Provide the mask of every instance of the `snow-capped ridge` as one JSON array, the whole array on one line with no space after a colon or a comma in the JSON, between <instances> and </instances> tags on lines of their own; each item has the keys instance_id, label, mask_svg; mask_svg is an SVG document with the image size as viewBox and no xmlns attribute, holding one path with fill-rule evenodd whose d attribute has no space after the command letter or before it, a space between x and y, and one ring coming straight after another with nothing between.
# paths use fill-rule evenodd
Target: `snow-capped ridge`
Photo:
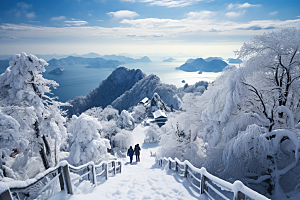
<instances>
[{"instance_id":1,"label":"snow-capped ridge","mask_svg":"<svg viewBox=\"0 0 300 200\"><path fill-rule=\"evenodd\" d=\"M104 108L108 105L112 104L113 101L120 96L126 91L132 88L135 83L142 79L146 76L140 69L128 69L124 67L119 67L113 71L106 79L102 80L98 87L92 90L85 96L81 96L77 97L69 102L74 106L72 107L68 107L68 115L71 116L74 114L79 115L83 112L93 107L98 107L100 106Z\"/></svg>"}]
</instances>

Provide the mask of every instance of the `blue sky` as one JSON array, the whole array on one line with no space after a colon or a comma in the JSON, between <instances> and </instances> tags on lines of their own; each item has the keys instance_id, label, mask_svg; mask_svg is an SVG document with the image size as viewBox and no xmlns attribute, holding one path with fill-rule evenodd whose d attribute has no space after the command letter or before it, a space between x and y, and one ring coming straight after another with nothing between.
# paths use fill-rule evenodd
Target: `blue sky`
<instances>
[{"instance_id":1,"label":"blue sky","mask_svg":"<svg viewBox=\"0 0 300 200\"><path fill-rule=\"evenodd\" d=\"M233 55L233 50L239 49L244 42L248 42L253 36L272 31L277 31L283 28L290 27L300 28L300 0L239 1L219 0L84 0L54 0L50 1L40 0L28 1L0 0L0 54L8 54L24 52L39 54L54 53L87 53L92 51L102 54L122 53L143 54L147 53L168 54L174 54L178 53L209 56Z\"/></svg>"}]
</instances>

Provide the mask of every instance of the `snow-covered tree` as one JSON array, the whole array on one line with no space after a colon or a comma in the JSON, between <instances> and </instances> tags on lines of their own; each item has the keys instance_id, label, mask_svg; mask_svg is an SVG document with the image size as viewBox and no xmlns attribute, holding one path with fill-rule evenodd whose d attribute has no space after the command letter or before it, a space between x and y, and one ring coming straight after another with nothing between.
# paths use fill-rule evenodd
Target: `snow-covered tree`
<instances>
[{"instance_id":1,"label":"snow-covered tree","mask_svg":"<svg viewBox=\"0 0 300 200\"><path fill-rule=\"evenodd\" d=\"M133 108L132 117L133 117L136 123L140 123L141 122L145 119L146 115L146 109L144 105L138 105L134 107Z\"/></svg>"},{"instance_id":2,"label":"snow-covered tree","mask_svg":"<svg viewBox=\"0 0 300 200\"><path fill-rule=\"evenodd\" d=\"M3 113L0 108L0 143L1 149L7 149L11 150L12 146L14 148L22 149L23 151L28 144L27 145L28 141L24 138L23 139L22 134L20 131L20 125L17 120L10 116Z\"/></svg>"},{"instance_id":3,"label":"snow-covered tree","mask_svg":"<svg viewBox=\"0 0 300 200\"><path fill-rule=\"evenodd\" d=\"M154 142L158 142L160 140L160 136L164 133L163 132L160 128L156 123L152 123L151 125L150 123L150 127L147 130L145 136L144 142L150 143Z\"/></svg>"},{"instance_id":4,"label":"snow-covered tree","mask_svg":"<svg viewBox=\"0 0 300 200\"><path fill-rule=\"evenodd\" d=\"M294 28L289 29L284 29L279 32L273 32L254 37L250 43L244 44L240 50L236 52L241 59L248 59L245 65L244 73L246 74L246 78L243 83L253 92L262 108L261 108L264 118L269 121L269 132L274 128L288 127L292 129L291 124L298 123L300 116L299 110L300 106L299 98L300 72L300 32ZM294 116L289 115L293 112ZM259 84L256 80L260 80ZM281 107L279 111L277 108Z\"/></svg>"},{"instance_id":5,"label":"snow-covered tree","mask_svg":"<svg viewBox=\"0 0 300 200\"><path fill-rule=\"evenodd\" d=\"M194 117L192 113L186 112L177 112L168 114L168 120L164 126L160 128L164 133L160 135L160 139L159 143L160 147L158 154L158 156L172 157L173 158L177 157L181 160L188 160L196 166L200 167L204 162L205 145L202 138L200 138L200 131L202 126L196 122L196 124L193 123ZM183 105L185 104L183 101Z\"/></svg>"},{"instance_id":6,"label":"snow-covered tree","mask_svg":"<svg viewBox=\"0 0 300 200\"><path fill-rule=\"evenodd\" d=\"M43 164L46 169L53 165L51 157L51 146L56 146L50 143L56 141L58 141L56 145L60 145L58 139L64 137L66 131L63 125L64 120L61 116L59 108L61 104L48 96L46 94L51 92L50 87L56 88L58 85L55 81L44 79L42 74L45 70L46 61L39 59L36 56L23 53L14 55L10 65L4 73L0 75L0 103L3 108L2 111L7 115L11 116L18 121L20 128L20 133L22 129L22 137L28 140L30 145L27 148L32 148L35 152L39 153ZM47 129L51 126L51 130ZM35 148L31 147L35 144ZM24 154L28 152L29 151L25 151Z\"/></svg>"},{"instance_id":7,"label":"snow-covered tree","mask_svg":"<svg viewBox=\"0 0 300 200\"><path fill-rule=\"evenodd\" d=\"M112 140L112 147L114 148L114 152L120 152L118 151L125 152L126 152L129 147L129 146L133 145L133 138L131 132L123 129L121 131L116 134L116 135L112 137L111 142Z\"/></svg>"},{"instance_id":8,"label":"snow-covered tree","mask_svg":"<svg viewBox=\"0 0 300 200\"><path fill-rule=\"evenodd\" d=\"M84 113L88 115L98 119L98 121L108 121L112 120L117 121L118 117L119 117L118 110L114 109L112 106L108 105L107 107L103 109L100 107L94 107L90 109L85 111Z\"/></svg>"},{"instance_id":9,"label":"snow-covered tree","mask_svg":"<svg viewBox=\"0 0 300 200\"><path fill-rule=\"evenodd\" d=\"M109 140L100 137L102 127L97 119L87 115L83 113L78 117L73 115L71 122L68 127L68 131L72 134L72 138L70 142L70 154L68 158L69 163L74 164L72 165L78 166L86 163L90 161L97 163L107 155L107 149L111 148Z\"/></svg>"},{"instance_id":10,"label":"snow-covered tree","mask_svg":"<svg viewBox=\"0 0 300 200\"><path fill-rule=\"evenodd\" d=\"M10 153L12 148L16 148L23 151L28 144L28 142L24 137L23 139L22 134L20 131L20 126L17 120L16 120L12 117L3 113L0 108L0 147L1 145L0 152L0 181L5 175L7 178L7 167L3 166L4 164L5 166L5 160L3 159L6 155ZM11 176L9 177L13 178L15 177Z\"/></svg>"},{"instance_id":11,"label":"snow-covered tree","mask_svg":"<svg viewBox=\"0 0 300 200\"><path fill-rule=\"evenodd\" d=\"M243 84L242 85L243 76L239 68L232 67L223 71L222 75L217 78L214 82L209 85L207 90L203 93L202 97L206 102L208 101L207 107L203 110L201 119L206 125L204 128L205 131L204 140L208 142L211 146L216 146L221 140L223 136L226 140L230 139L236 135L241 129L246 128L247 125L254 120L249 119L252 115L241 110L241 105L244 101L243 97L247 97L248 95L247 90Z\"/></svg>"},{"instance_id":12,"label":"snow-covered tree","mask_svg":"<svg viewBox=\"0 0 300 200\"><path fill-rule=\"evenodd\" d=\"M121 128L122 129L133 130L135 126L134 120L130 113L128 111L124 110L123 110L120 115L117 121L116 122L117 126Z\"/></svg>"},{"instance_id":13,"label":"snow-covered tree","mask_svg":"<svg viewBox=\"0 0 300 200\"><path fill-rule=\"evenodd\" d=\"M268 182L268 193L277 195L281 191L280 180L283 177L297 165L298 161L299 141L299 131L295 128L295 124L299 122L300 118L299 114L300 102L299 90L300 82L300 33L295 29L284 29L279 32L273 32L254 37L250 43L245 43L237 53L246 62L239 68L230 67L226 69L220 77L209 86L207 91L202 94L210 99L210 103L206 109L202 114L202 120L206 123L204 139L212 146L222 145L223 142L227 143L223 151L224 167L223 175L242 177L249 173L255 173L258 178L257 180L249 180L249 182L261 183L263 181Z\"/></svg>"}]
</instances>

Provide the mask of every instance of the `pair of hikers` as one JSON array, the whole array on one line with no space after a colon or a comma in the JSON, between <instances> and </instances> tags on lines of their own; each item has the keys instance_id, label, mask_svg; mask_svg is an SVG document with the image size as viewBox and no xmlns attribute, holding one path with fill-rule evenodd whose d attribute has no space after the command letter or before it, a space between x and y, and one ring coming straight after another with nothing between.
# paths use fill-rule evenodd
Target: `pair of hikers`
<instances>
[{"instance_id":1,"label":"pair of hikers","mask_svg":"<svg viewBox=\"0 0 300 200\"><path fill-rule=\"evenodd\" d=\"M140 149L139 144L136 144L134 150L131 145L129 149L128 148L127 156L131 157L130 158L130 163L132 163L133 157L133 155L136 155L136 162L139 162L140 160L140 153L141 147Z\"/></svg>"}]
</instances>

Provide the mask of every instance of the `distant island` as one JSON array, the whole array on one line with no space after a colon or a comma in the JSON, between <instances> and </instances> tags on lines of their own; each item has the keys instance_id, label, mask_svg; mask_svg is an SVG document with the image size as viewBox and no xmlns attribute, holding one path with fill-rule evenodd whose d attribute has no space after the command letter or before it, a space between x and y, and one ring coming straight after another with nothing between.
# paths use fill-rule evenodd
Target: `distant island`
<instances>
[{"instance_id":1,"label":"distant island","mask_svg":"<svg viewBox=\"0 0 300 200\"><path fill-rule=\"evenodd\" d=\"M170 57L170 58L163 60L163 62L171 62L175 60L177 59L175 59Z\"/></svg>"},{"instance_id":2,"label":"distant island","mask_svg":"<svg viewBox=\"0 0 300 200\"><path fill-rule=\"evenodd\" d=\"M212 59L214 60L209 59L207 59L211 61L207 61L202 58L199 58L195 59L188 59L184 64L179 67L175 68L177 69L188 72L194 72L199 71L199 75L200 74L203 72L221 72L228 64L222 60L218 59Z\"/></svg>"},{"instance_id":3,"label":"distant island","mask_svg":"<svg viewBox=\"0 0 300 200\"><path fill-rule=\"evenodd\" d=\"M115 60L107 60L103 61L98 61L90 63L89 65L84 68L110 68L114 69L123 64L124 64L126 63Z\"/></svg>"},{"instance_id":4,"label":"distant island","mask_svg":"<svg viewBox=\"0 0 300 200\"><path fill-rule=\"evenodd\" d=\"M64 68L56 68L52 70L48 73L54 75L58 75L62 74L65 70Z\"/></svg>"},{"instance_id":5,"label":"distant island","mask_svg":"<svg viewBox=\"0 0 300 200\"><path fill-rule=\"evenodd\" d=\"M123 56L110 55L106 55L102 57L90 58L88 58L72 56L68 56L67 58L55 59L55 58L48 61L50 67L51 66L71 65L82 64L87 64L86 68L115 68L119 66L120 65L127 63L148 62L153 62L146 56L145 56L139 59L135 59ZM96 53L92 55L96 56ZM89 55L91 56L91 52Z\"/></svg>"},{"instance_id":6,"label":"distant island","mask_svg":"<svg viewBox=\"0 0 300 200\"><path fill-rule=\"evenodd\" d=\"M120 65L125 64L125 62L121 62L116 60L107 60L99 57L95 58L86 58L70 56L69 57L60 59L52 59L48 62L49 64L49 66L53 66L70 65L83 64L87 64L86 68L116 68Z\"/></svg>"},{"instance_id":7,"label":"distant island","mask_svg":"<svg viewBox=\"0 0 300 200\"><path fill-rule=\"evenodd\" d=\"M124 56L112 55L105 55L101 57L107 60L115 60L126 63L130 63L145 62L153 62L146 56L145 56L139 59L135 59L128 57Z\"/></svg>"},{"instance_id":8,"label":"distant island","mask_svg":"<svg viewBox=\"0 0 300 200\"><path fill-rule=\"evenodd\" d=\"M229 63L238 64L242 63L243 61L238 58L237 59L229 58L227 60Z\"/></svg>"}]
</instances>

